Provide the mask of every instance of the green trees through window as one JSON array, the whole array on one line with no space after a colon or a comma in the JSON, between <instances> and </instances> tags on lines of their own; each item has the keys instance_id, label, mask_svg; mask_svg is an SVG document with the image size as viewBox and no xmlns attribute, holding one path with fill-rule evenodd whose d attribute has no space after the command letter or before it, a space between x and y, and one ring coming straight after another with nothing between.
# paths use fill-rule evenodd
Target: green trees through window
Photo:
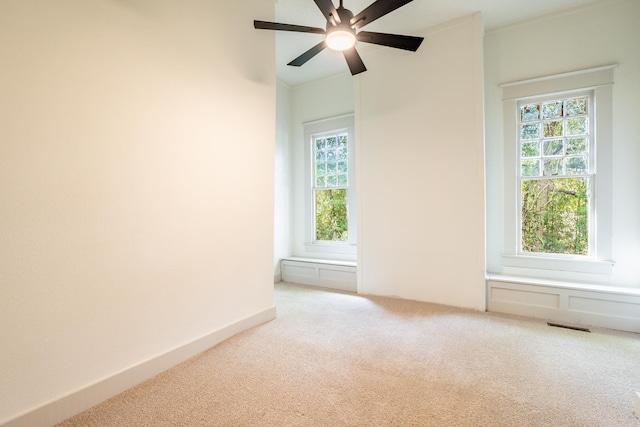
<instances>
[{"instance_id":1,"label":"green trees through window","mask_svg":"<svg viewBox=\"0 0 640 427\"><path fill-rule=\"evenodd\" d=\"M590 113L590 98L582 96L548 100L539 102L531 101L519 104L519 136L521 204L521 250L525 252L579 255L589 255L589 226L590 204L589 185L591 177L590 172L591 135L589 131Z\"/></svg>"},{"instance_id":2,"label":"green trees through window","mask_svg":"<svg viewBox=\"0 0 640 427\"><path fill-rule=\"evenodd\" d=\"M348 205L347 201L348 193L348 133L334 133L315 137L313 142L314 152L314 168L315 228L315 240L326 241L348 241Z\"/></svg>"},{"instance_id":3,"label":"green trees through window","mask_svg":"<svg viewBox=\"0 0 640 427\"><path fill-rule=\"evenodd\" d=\"M526 180L522 182L522 250L528 252L564 254L587 255L589 246L588 225L588 195L587 180L583 178L556 179Z\"/></svg>"},{"instance_id":4,"label":"green trees through window","mask_svg":"<svg viewBox=\"0 0 640 427\"><path fill-rule=\"evenodd\" d=\"M316 240L335 241L348 241L347 207L347 193L346 189L327 189L325 190L316 190Z\"/></svg>"}]
</instances>

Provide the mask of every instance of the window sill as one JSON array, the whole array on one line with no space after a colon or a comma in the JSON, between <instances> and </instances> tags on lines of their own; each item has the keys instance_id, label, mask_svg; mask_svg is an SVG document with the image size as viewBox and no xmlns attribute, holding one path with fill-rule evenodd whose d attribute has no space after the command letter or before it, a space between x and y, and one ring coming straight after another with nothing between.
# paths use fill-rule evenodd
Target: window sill
<instances>
[{"instance_id":1,"label":"window sill","mask_svg":"<svg viewBox=\"0 0 640 427\"><path fill-rule=\"evenodd\" d=\"M487 281L506 283L512 283L526 285L551 287L555 288L582 291L587 291L629 296L640 297L640 289L617 286L598 284L589 284L578 282L570 282L558 280L532 278L530 277L510 276L499 274L488 273L486 276Z\"/></svg>"},{"instance_id":2,"label":"window sill","mask_svg":"<svg viewBox=\"0 0 640 427\"><path fill-rule=\"evenodd\" d=\"M326 254L332 254L344 256L351 256L355 257L357 254L357 246L344 242L308 242L304 244L305 248L305 252L309 253Z\"/></svg>"},{"instance_id":3,"label":"window sill","mask_svg":"<svg viewBox=\"0 0 640 427\"><path fill-rule=\"evenodd\" d=\"M503 255L503 266L510 267L523 268L537 270L545 270L580 273L595 274L607 276L612 274L614 263L613 261L595 260L568 258L556 258L531 255Z\"/></svg>"},{"instance_id":4,"label":"window sill","mask_svg":"<svg viewBox=\"0 0 640 427\"><path fill-rule=\"evenodd\" d=\"M308 258L292 256L282 258L282 261L289 261L311 263L320 264L341 266L348 267L356 267L358 262L354 261L336 260L321 258Z\"/></svg>"}]
</instances>

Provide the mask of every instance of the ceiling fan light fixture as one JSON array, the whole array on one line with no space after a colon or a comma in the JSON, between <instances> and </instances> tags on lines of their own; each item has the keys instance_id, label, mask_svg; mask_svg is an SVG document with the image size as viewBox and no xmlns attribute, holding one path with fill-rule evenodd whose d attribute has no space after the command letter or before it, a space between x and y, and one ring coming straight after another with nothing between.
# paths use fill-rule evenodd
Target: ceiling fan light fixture
<instances>
[{"instance_id":1,"label":"ceiling fan light fixture","mask_svg":"<svg viewBox=\"0 0 640 427\"><path fill-rule=\"evenodd\" d=\"M334 0L313 0L326 19L326 29L290 24L254 20L254 28L259 29L275 30L317 34L324 34L324 40L314 46L287 64L291 66L300 67L321 52L328 48L342 53L353 76L367 70L355 46L356 41L416 52L424 37L407 36L403 35L362 31L361 28L414 0L376 0L355 16L352 12L343 6L343 0L340 0L339 7L335 7Z\"/></svg>"},{"instance_id":2,"label":"ceiling fan light fixture","mask_svg":"<svg viewBox=\"0 0 640 427\"><path fill-rule=\"evenodd\" d=\"M325 41L328 47L333 50L339 51L343 51L347 50L351 48L355 45L356 39L354 32L351 30L340 29L339 27L332 31L327 32L326 36Z\"/></svg>"}]
</instances>

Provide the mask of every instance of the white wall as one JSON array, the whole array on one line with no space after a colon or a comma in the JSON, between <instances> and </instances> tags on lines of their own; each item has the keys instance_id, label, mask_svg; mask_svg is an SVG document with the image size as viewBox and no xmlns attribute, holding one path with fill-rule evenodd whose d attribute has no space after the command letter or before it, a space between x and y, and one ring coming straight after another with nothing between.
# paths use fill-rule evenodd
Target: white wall
<instances>
[{"instance_id":1,"label":"white wall","mask_svg":"<svg viewBox=\"0 0 640 427\"><path fill-rule=\"evenodd\" d=\"M273 36L250 31L252 18L273 16L273 1L226 2L222 17L218 2L157 0L144 2L115 0L47 2L32 0L3 0L0 9L0 422L175 348L273 306L273 254L275 79Z\"/></svg>"},{"instance_id":2,"label":"white wall","mask_svg":"<svg viewBox=\"0 0 640 427\"><path fill-rule=\"evenodd\" d=\"M358 266L360 291L371 294L388 295L484 310L484 224L482 28L481 15L476 14L426 30L424 43L415 54L386 48L368 51L362 57L369 70L358 77L356 109L356 127L358 147L359 237Z\"/></svg>"},{"instance_id":3,"label":"white wall","mask_svg":"<svg viewBox=\"0 0 640 427\"><path fill-rule=\"evenodd\" d=\"M275 212L274 235L274 281L281 281L280 260L285 257L292 256L292 239L291 235L293 215L291 198L293 181L292 176L292 164L291 160L292 142L290 138L291 124L291 88L285 83L278 80L276 86L276 129L275 152Z\"/></svg>"},{"instance_id":4,"label":"white wall","mask_svg":"<svg viewBox=\"0 0 640 427\"><path fill-rule=\"evenodd\" d=\"M291 160L293 165L292 172L292 206L293 210L292 233L292 255L304 257L322 256L327 257L325 255L306 252L304 244L305 238L305 186L307 182L305 176L304 135L303 123L342 115L354 112L354 81L349 72L310 83L293 87L291 91ZM332 255L331 258L349 258L346 256Z\"/></svg>"},{"instance_id":5,"label":"white wall","mask_svg":"<svg viewBox=\"0 0 640 427\"><path fill-rule=\"evenodd\" d=\"M611 285L640 287L640 196L640 168L636 167L640 160L640 107L640 33L638 25L640 21L640 2L635 0L598 2L591 6L490 31L485 36L486 155L487 187L487 263L489 272L499 273L503 271L502 260L504 228L503 151L504 147L502 101L499 84L617 63L614 74L613 99L613 246L615 266L612 275L606 279Z\"/></svg>"}]
</instances>

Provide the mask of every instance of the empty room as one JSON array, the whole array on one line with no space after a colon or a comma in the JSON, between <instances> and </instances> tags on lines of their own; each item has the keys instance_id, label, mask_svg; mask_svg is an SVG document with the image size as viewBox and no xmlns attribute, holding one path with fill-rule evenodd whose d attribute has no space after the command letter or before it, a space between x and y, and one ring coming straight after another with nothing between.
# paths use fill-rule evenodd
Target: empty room
<instances>
[{"instance_id":1,"label":"empty room","mask_svg":"<svg viewBox=\"0 0 640 427\"><path fill-rule=\"evenodd\" d=\"M413 0L51 0L1 0L0 5L0 426L586 426L640 426L640 167L640 2L636 0Z\"/></svg>"}]
</instances>

